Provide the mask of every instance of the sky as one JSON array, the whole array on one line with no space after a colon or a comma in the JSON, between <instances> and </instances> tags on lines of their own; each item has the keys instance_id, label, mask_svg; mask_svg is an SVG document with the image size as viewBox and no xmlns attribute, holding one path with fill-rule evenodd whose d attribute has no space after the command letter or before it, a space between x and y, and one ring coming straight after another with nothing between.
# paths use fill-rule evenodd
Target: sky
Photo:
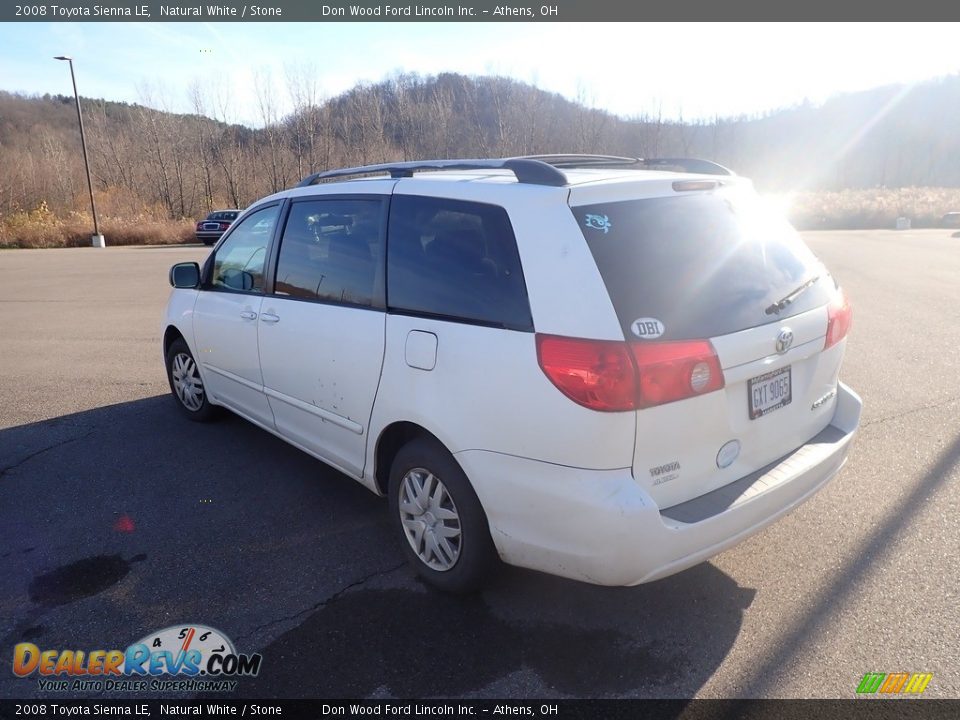
<instances>
[{"instance_id":1,"label":"sky","mask_svg":"<svg viewBox=\"0 0 960 720\"><path fill-rule=\"evenodd\" d=\"M52 60L55 55L73 56L80 94L189 112L189 87L198 83L212 99L216 84L227 91L229 120L262 126L256 100L256 83L270 86L282 112L290 110L287 78L292 74L310 72L323 96L332 97L360 82L376 82L396 72L487 74L505 75L625 117L650 113L689 120L757 114L805 102L820 103L832 95L895 83L909 83L960 73L960 23L679 23L175 23L0 23L0 89L31 94L73 94L66 64Z\"/></svg>"}]
</instances>

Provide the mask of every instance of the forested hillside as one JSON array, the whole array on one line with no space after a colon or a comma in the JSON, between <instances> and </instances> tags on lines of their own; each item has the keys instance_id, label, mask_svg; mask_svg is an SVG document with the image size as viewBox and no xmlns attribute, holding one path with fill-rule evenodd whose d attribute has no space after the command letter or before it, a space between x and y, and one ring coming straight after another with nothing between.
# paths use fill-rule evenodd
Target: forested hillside
<instances>
[{"instance_id":1,"label":"forested hillside","mask_svg":"<svg viewBox=\"0 0 960 720\"><path fill-rule=\"evenodd\" d=\"M398 75L379 83L359 85L337 97L325 98L314 80L305 73L280 83L258 82L255 89L261 122L256 129L231 123L231 100L221 88L194 86L190 92L191 115L151 109L164 103L137 105L82 99L96 193L105 218L159 222L196 217L215 207L243 207L256 198L291 185L310 172L332 167L421 158L505 156L559 152L589 152L646 157L682 155L713 159L753 178L761 191L832 191L879 188L960 187L960 75L909 87L893 86L833 98L821 106L804 105L750 118L721 118L693 123L667 119L654 113L626 119L504 77L429 76ZM60 96L27 97L0 92L0 213L9 220L16 212L63 218L87 211L86 191L73 98ZM277 109L282 104L295 110L282 118Z\"/></svg>"}]
</instances>

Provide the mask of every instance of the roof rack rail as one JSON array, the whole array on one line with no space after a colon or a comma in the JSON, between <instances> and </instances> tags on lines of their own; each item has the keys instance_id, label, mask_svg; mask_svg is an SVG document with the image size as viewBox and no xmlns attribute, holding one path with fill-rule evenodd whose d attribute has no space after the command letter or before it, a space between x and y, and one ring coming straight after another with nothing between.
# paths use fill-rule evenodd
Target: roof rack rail
<instances>
[{"instance_id":1,"label":"roof rack rail","mask_svg":"<svg viewBox=\"0 0 960 720\"><path fill-rule=\"evenodd\" d=\"M640 158L606 155L584 154L556 154L554 155L543 155L523 156L523 159L537 160L559 168L571 169L578 168L628 167L665 169L674 166L684 172L721 175L734 175L733 171L715 162L696 158Z\"/></svg>"},{"instance_id":2,"label":"roof rack rail","mask_svg":"<svg viewBox=\"0 0 960 720\"><path fill-rule=\"evenodd\" d=\"M556 168L570 168L611 167L624 167L635 166L643 162L640 158L607 155L585 154L549 154L541 155L522 156L522 159L535 160L546 163Z\"/></svg>"},{"instance_id":3,"label":"roof rack rail","mask_svg":"<svg viewBox=\"0 0 960 720\"><path fill-rule=\"evenodd\" d=\"M567 184L567 177L555 167L543 161L527 158L505 158L503 159L463 159L416 161L380 164L333 170L315 173L303 179L296 187L310 186L324 180L354 176L387 174L392 178L410 178L417 171L447 170L504 169L512 171L520 183L561 187Z\"/></svg>"},{"instance_id":4,"label":"roof rack rail","mask_svg":"<svg viewBox=\"0 0 960 720\"><path fill-rule=\"evenodd\" d=\"M638 161L646 167L651 168L659 168L678 167L684 172L703 174L722 175L736 175L733 171L717 163L711 161L695 158L645 158Z\"/></svg>"},{"instance_id":5,"label":"roof rack rail","mask_svg":"<svg viewBox=\"0 0 960 720\"><path fill-rule=\"evenodd\" d=\"M310 186L322 181L369 175L387 175L395 179L412 177L415 172L437 170L468 170L501 169L512 171L520 183L560 187L567 185L569 181L561 169L588 168L678 168L684 172L718 175L735 175L731 170L714 162L695 158L639 158L605 155L577 154L554 154L495 159L448 159L389 163L330 170L311 174L298 183L296 187Z\"/></svg>"}]
</instances>

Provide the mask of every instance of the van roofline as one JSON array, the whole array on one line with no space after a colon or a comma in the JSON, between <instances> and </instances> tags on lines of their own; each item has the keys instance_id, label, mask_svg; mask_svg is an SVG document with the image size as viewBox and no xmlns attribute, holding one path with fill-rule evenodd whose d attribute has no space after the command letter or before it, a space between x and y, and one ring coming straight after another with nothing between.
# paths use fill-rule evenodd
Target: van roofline
<instances>
[{"instance_id":1,"label":"van roofline","mask_svg":"<svg viewBox=\"0 0 960 720\"><path fill-rule=\"evenodd\" d=\"M306 187L323 182L348 180L373 175L387 175L393 179L409 178L418 172L469 170L505 170L513 173L518 183L562 187L570 185L570 181L563 169L606 169L655 170L714 175L735 175L730 169L711 161L695 158L638 158L604 155L557 154L487 159L442 159L378 164L331 170L314 173L304 178L296 187Z\"/></svg>"}]
</instances>

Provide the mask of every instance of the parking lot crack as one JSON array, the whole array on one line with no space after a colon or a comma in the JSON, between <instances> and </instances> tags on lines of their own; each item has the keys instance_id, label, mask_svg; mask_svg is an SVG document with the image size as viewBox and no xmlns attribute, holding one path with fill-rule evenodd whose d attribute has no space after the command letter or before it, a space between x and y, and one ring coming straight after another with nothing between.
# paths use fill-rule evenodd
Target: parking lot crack
<instances>
[{"instance_id":1,"label":"parking lot crack","mask_svg":"<svg viewBox=\"0 0 960 720\"><path fill-rule=\"evenodd\" d=\"M50 451L71 443L86 439L96 431L95 427L83 435L76 437L67 439L33 452L29 454L14 464L0 468L0 478L2 478L9 472L18 468L38 456Z\"/></svg>"},{"instance_id":2,"label":"parking lot crack","mask_svg":"<svg viewBox=\"0 0 960 720\"><path fill-rule=\"evenodd\" d=\"M955 396L935 403L906 410L889 416L877 418L860 424L861 429L901 418L909 415L928 410L940 408L960 401L960 396Z\"/></svg>"},{"instance_id":3,"label":"parking lot crack","mask_svg":"<svg viewBox=\"0 0 960 720\"><path fill-rule=\"evenodd\" d=\"M408 563L404 561L394 566L368 574L348 584L326 598L294 614L274 619L262 624L247 632L236 637L237 644L252 637L261 631L278 624L292 621L310 614L338 601L343 595L354 589L364 585L375 578L387 575L404 567Z\"/></svg>"}]
</instances>

